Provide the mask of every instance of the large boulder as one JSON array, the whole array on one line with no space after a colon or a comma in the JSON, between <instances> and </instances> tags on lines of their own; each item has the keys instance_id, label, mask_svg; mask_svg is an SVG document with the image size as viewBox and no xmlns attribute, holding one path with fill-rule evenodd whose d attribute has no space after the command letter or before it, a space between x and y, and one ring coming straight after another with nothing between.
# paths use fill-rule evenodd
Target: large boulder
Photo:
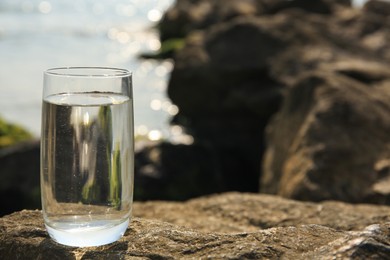
<instances>
[{"instance_id":1,"label":"large boulder","mask_svg":"<svg viewBox=\"0 0 390 260\"><path fill-rule=\"evenodd\" d=\"M280 24L286 22L281 19L274 20L251 17L244 17L217 25L204 32L197 32L190 35L187 39L186 45L177 55L175 61L175 67L171 75L168 90L168 94L171 99L179 108L179 114L174 118L174 123L184 126L189 134L193 135L196 145L201 145L213 150L212 155L216 164L210 166L222 173L224 182L223 190L250 191L254 192L258 190L259 167L263 148L262 132L270 116L277 111L282 95L282 89L283 85L269 75L267 64L268 60L282 48L286 41L280 28Z\"/></svg>"},{"instance_id":2,"label":"large boulder","mask_svg":"<svg viewBox=\"0 0 390 260\"><path fill-rule=\"evenodd\" d=\"M327 197L313 193L313 198L306 196L296 196L276 188L292 181L290 174L285 177L273 168L284 167L279 158L284 158L286 150L273 148L280 146L284 148L288 144L279 144L286 140L278 132L288 132L290 120L289 115L298 111L284 111L286 118L279 117L279 122L286 119L286 123L275 123L269 129L269 134L264 137L264 129L270 119L282 106L282 110L292 109L288 105L291 94L303 104L324 99L300 93L301 89L294 91L295 86L317 84L317 79L331 80L331 85L347 85L339 88L340 93L348 92L349 86L365 85L367 93L369 88L384 89L388 73L389 58L388 37L389 25L385 2L372 0L361 10L352 8L349 1L287 1L243 1L239 3L252 7L234 9L231 1L199 1L182 1L178 2L167 14L162 23L166 22L172 12L177 14L172 21L179 17L189 17L183 14L200 14L195 23L192 18L177 24L182 27L168 37L186 37L184 46L174 57L175 65L168 85L168 95L179 108L179 112L173 120L174 124L184 126L189 134L193 135L195 145L211 147L215 152L211 154L214 169L221 173L225 183L221 186L223 191L231 190L268 192L304 199L339 199L356 202L360 200L382 203L384 199L376 193L367 192L372 195L351 195L354 191L367 188L357 184L363 180L356 182L351 190L344 189L342 178L337 179L341 184L329 186L329 181L320 186L324 193L327 186L330 190ZM348 95L335 102L358 108L357 102L370 103L369 97L362 94L359 99ZM327 113L328 121L334 124L344 118L343 109L331 109L332 113ZM226 10L248 10L228 15L221 14ZM383 166L386 155L369 155L377 158ZM310 145L315 146L328 142L319 138ZM359 144L349 142L350 150L359 150ZM268 150L263 168L262 163L263 151L267 145ZM337 156L326 156L333 151L324 149L324 157L337 159ZM345 163L351 165L355 159L352 153ZM372 135L372 143L382 142L377 135ZM340 135L350 131L340 126ZM375 181L371 180L363 184L375 183L378 178L374 177ZM262 177L260 186L255 182ZM331 159L328 164L337 165ZM317 135L329 133L319 131ZM347 113L355 113L355 108ZM261 177L263 169L266 176ZM388 131L384 128L377 131Z\"/></svg>"},{"instance_id":3,"label":"large boulder","mask_svg":"<svg viewBox=\"0 0 390 260\"><path fill-rule=\"evenodd\" d=\"M389 239L390 235L389 214L389 207L368 205L351 205L338 202L306 203L288 200L273 196L231 193L196 199L185 203L160 202L134 203L134 216L143 216L133 218L123 238L116 242L105 246L81 248L63 246L51 241L44 228L40 211L21 211L0 219L0 254L3 259L281 259L390 259Z\"/></svg>"},{"instance_id":4,"label":"large boulder","mask_svg":"<svg viewBox=\"0 0 390 260\"><path fill-rule=\"evenodd\" d=\"M188 34L185 46L175 55L175 66L170 78L168 89L168 95L179 108L179 112L172 123L184 126L189 134L193 135L196 145L211 147L215 151L212 155L217 163L209 166L223 173L224 184L221 186L223 191L233 190L254 192L259 190L258 182L262 155L264 147L263 132L268 120L279 108L285 87L290 84L290 78L295 78L298 73L339 57L350 56L363 48L359 42L351 43L349 37L342 37L338 30L327 29L329 24L333 25L342 22L323 14L308 13L299 8L286 8L286 12L279 12L275 15L257 16L241 16L217 23L201 31L196 31ZM308 56L304 63L297 59L293 67L288 63L297 51ZM349 42L352 50L344 51L343 49Z\"/></svg>"},{"instance_id":5,"label":"large boulder","mask_svg":"<svg viewBox=\"0 0 390 260\"><path fill-rule=\"evenodd\" d=\"M390 70L383 69L373 70L365 69L361 70L354 64L339 66L333 63L332 71L313 72L297 80L287 93L281 109L274 117L267 130L267 149L264 157L263 174L261 181L261 191L302 200L320 200L333 199L354 202L361 202L390 203L390 197L390 138L389 134L390 130ZM375 68L374 64L368 62L364 65L371 65Z\"/></svg>"},{"instance_id":6,"label":"large boulder","mask_svg":"<svg viewBox=\"0 0 390 260\"><path fill-rule=\"evenodd\" d=\"M289 48L272 61L271 74L278 75L280 81L285 83L287 87L281 108L267 127L267 147L263 162L263 170L260 187L261 192L276 194L291 198L317 201L331 199L353 202L390 203L389 177L390 140L388 134L390 127L390 77L388 47L381 39L388 36L389 24L385 16L372 14L379 4L386 13L385 6L390 4L379 1L370 1L361 13L348 16L335 23L347 27L344 37L340 32L340 26L320 31L329 39L319 44L314 44L305 49ZM352 26L351 21L357 22Z\"/></svg>"}]
</instances>

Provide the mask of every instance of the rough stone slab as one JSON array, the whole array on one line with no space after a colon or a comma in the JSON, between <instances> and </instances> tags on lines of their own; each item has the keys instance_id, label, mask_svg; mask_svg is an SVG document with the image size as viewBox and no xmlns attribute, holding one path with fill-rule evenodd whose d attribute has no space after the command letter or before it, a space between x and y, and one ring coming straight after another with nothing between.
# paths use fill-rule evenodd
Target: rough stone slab
<instances>
[{"instance_id":1,"label":"rough stone slab","mask_svg":"<svg viewBox=\"0 0 390 260\"><path fill-rule=\"evenodd\" d=\"M334 201L328 201L320 203L304 202L287 199L272 195L261 194L239 193L230 192L219 195L207 196L191 200L185 203L155 201L140 203L135 203L133 214L138 217L152 219L156 219L206 232L232 233L233 232L253 232L264 228L294 226L306 224L315 224L327 226L339 230L360 230L369 225L379 223L390 222L390 207L367 204L351 204Z\"/></svg>"},{"instance_id":2,"label":"rough stone slab","mask_svg":"<svg viewBox=\"0 0 390 260\"><path fill-rule=\"evenodd\" d=\"M273 196L229 193L209 197L201 198L182 203L152 202L135 204L135 215L143 215L151 218L174 222L175 224L151 219L134 217L124 237L116 242L105 246L84 248L68 247L57 244L49 238L44 228L40 211L20 211L0 219L0 259L281 259L390 259L390 223L384 223L385 215L390 213L390 207L367 205L351 205L342 203L328 202L318 204L306 203L283 199ZM261 220L268 229L263 229L255 221ZM352 231L346 231L342 229L355 229ZM220 220L222 225L216 225ZM377 225L370 223L377 221ZM238 228L233 228L236 223ZM325 225L336 227L337 229Z\"/></svg>"}]
</instances>

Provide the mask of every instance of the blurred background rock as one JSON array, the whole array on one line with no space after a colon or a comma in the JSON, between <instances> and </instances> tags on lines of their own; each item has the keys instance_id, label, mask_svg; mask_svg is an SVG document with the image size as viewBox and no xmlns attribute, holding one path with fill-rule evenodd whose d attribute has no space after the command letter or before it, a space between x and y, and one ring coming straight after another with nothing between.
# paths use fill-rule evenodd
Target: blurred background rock
<instances>
[{"instance_id":1,"label":"blurred background rock","mask_svg":"<svg viewBox=\"0 0 390 260\"><path fill-rule=\"evenodd\" d=\"M25 208L35 208L39 207L40 201L39 174L39 160L40 154L39 145L39 141L34 141L33 135L18 125L7 123L4 119L0 118L0 194L1 198L0 203L1 215L7 214Z\"/></svg>"},{"instance_id":2,"label":"blurred background rock","mask_svg":"<svg viewBox=\"0 0 390 260\"><path fill-rule=\"evenodd\" d=\"M156 159L144 161L147 165L140 167L137 173L141 180L136 185L160 194L154 198L171 199L186 199L192 196L225 191L266 192L296 199L320 201L329 199L355 202L389 203L389 177L390 140L388 135L390 122L389 47L388 49L390 4L385 1L369 1L361 8L355 8L350 1L321 0L317 1L294 0L290 1L216 1L192 1L180 0L165 13L159 25L162 44L161 52L156 54L157 58L173 57L174 67L168 85L168 95L179 110L171 123L183 127L186 133L193 137L193 145L179 146L167 143L143 150L143 157ZM173 197L169 191L178 176L188 182L187 189L178 196ZM148 184L162 180L157 191ZM183 149L188 153L196 153L184 160ZM207 186L201 176L207 172Z\"/></svg>"}]
</instances>

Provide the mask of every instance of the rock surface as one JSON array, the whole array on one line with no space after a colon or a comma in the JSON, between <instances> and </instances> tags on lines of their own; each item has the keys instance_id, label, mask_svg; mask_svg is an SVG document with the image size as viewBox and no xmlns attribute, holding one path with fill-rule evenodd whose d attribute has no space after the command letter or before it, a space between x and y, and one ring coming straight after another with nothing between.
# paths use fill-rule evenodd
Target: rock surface
<instances>
[{"instance_id":1,"label":"rock surface","mask_svg":"<svg viewBox=\"0 0 390 260\"><path fill-rule=\"evenodd\" d=\"M22 211L0 218L0 254L3 259L266 259L390 259L390 231L389 218L390 208L385 206L363 205L352 205L339 202L325 202L320 204L299 202L266 195L230 193L195 199L184 203L161 202L135 203L134 210L135 216L123 238L116 242L105 246L84 248L68 247L57 244L49 238L44 228L40 211Z\"/></svg>"},{"instance_id":2,"label":"rock surface","mask_svg":"<svg viewBox=\"0 0 390 260\"><path fill-rule=\"evenodd\" d=\"M265 229L275 227L284 227L311 224L326 226L338 230L350 231L363 229L367 226L376 223L381 223L390 222L390 207L367 204L349 204L341 202L329 201L319 203L295 201L271 195L261 194L237 193L224 193L219 195L214 195L193 199L186 202L175 202L153 201L141 203L135 203L134 210L134 215L138 217L165 221L176 225L183 226L205 232L229 233L246 232L254 232L260 229Z\"/></svg>"},{"instance_id":3,"label":"rock surface","mask_svg":"<svg viewBox=\"0 0 390 260\"><path fill-rule=\"evenodd\" d=\"M321 19L317 20L318 33L317 38L322 40L305 48L289 48L276 59L271 62L271 75L278 75L279 80L286 84L284 99L280 108L267 127L267 148L264 156L260 190L267 193L276 194L293 199L318 201L331 199L352 202L364 202L384 204L390 204L390 139L388 135L390 128L390 75L388 54L367 40L375 34L388 35L389 24L379 15L374 15L380 5L383 13L390 9L390 4L379 1L370 1L365 7L364 12L350 15L356 24L346 28L345 37L340 34L340 23L349 21L345 16L332 21L333 27L327 28ZM306 16L313 24L316 20L315 16ZM378 25L380 19L384 24Z\"/></svg>"},{"instance_id":4,"label":"rock surface","mask_svg":"<svg viewBox=\"0 0 390 260\"><path fill-rule=\"evenodd\" d=\"M268 127L268 144L263 165L264 169L261 184L262 191L297 199L318 201L332 199L354 202L361 202L390 203L390 134L390 76L369 85L352 78L334 73L322 74L312 74L297 81L296 85L289 89L282 107Z\"/></svg>"}]
</instances>

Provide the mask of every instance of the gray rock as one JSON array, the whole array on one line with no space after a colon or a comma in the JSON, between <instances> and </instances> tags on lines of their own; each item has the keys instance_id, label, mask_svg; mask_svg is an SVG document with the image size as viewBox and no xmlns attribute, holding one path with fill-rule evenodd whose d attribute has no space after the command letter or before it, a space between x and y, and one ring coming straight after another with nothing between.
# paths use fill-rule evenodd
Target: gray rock
<instances>
[{"instance_id":1,"label":"gray rock","mask_svg":"<svg viewBox=\"0 0 390 260\"><path fill-rule=\"evenodd\" d=\"M272 196L231 193L196 199L185 203L177 203L155 202L143 204L136 203L134 211L136 216L147 215L148 218L134 218L123 238L112 244L99 247L79 248L62 246L52 241L45 232L40 211L21 211L0 219L0 254L3 259L282 259L390 259L390 225L384 221L388 221L390 208L384 206L362 205L351 205L338 202L329 202L318 204L293 201ZM335 226L326 227L327 221L322 219L325 215ZM260 214L257 218L262 223L256 223L253 211ZM351 224L346 226L336 224L338 221Z\"/></svg>"}]
</instances>

